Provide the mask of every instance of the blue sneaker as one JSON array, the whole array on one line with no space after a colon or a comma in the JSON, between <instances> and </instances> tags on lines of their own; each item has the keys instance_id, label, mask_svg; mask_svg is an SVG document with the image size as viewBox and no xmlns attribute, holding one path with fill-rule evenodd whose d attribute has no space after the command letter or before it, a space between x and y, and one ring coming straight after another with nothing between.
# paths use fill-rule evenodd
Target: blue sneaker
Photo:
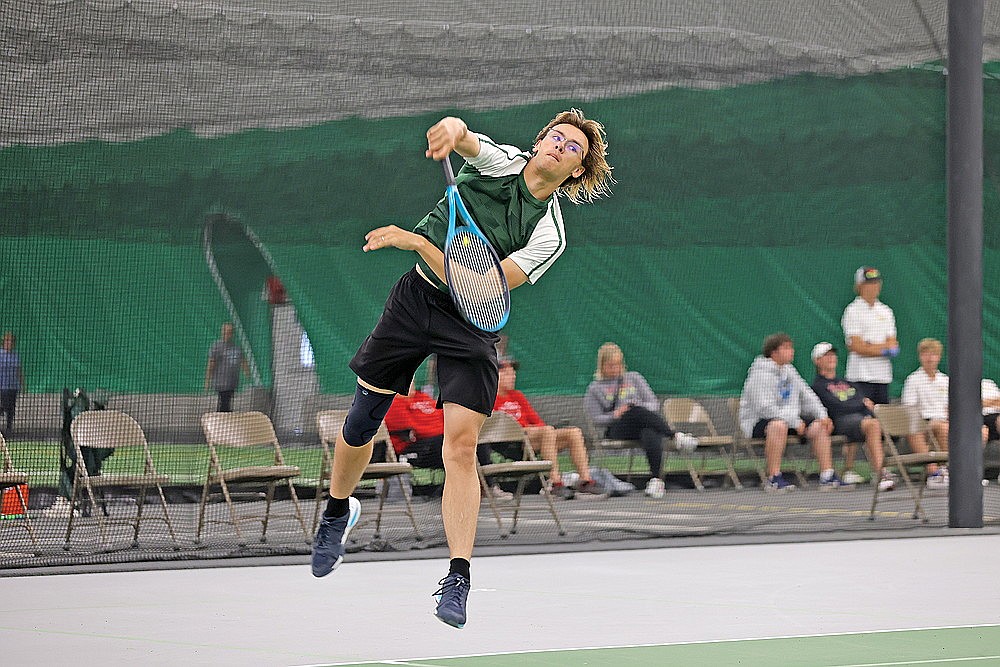
<instances>
[{"instance_id":1,"label":"blue sneaker","mask_svg":"<svg viewBox=\"0 0 1000 667\"><path fill-rule=\"evenodd\" d=\"M345 552L345 546L350 532L357 524L360 516L361 506L359 501L352 496L349 500L349 512L344 516L332 519L322 518L313 542L312 559L312 574L316 577L324 577L339 566L343 560Z\"/></svg>"},{"instance_id":2,"label":"blue sneaker","mask_svg":"<svg viewBox=\"0 0 1000 667\"><path fill-rule=\"evenodd\" d=\"M771 492L787 492L795 490L795 485L786 481L781 473L779 473L769 478L765 486L765 490Z\"/></svg>"},{"instance_id":3,"label":"blue sneaker","mask_svg":"<svg viewBox=\"0 0 1000 667\"><path fill-rule=\"evenodd\" d=\"M828 477L824 477L821 473L819 481L819 491L827 491L839 489L840 487L845 486L841 479L834 472Z\"/></svg>"},{"instance_id":4,"label":"blue sneaker","mask_svg":"<svg viewBox=\"0 0 1000 667\"><path fill-rule=\"evenodd\" d=\"M440 589L434 593L438 600L435 616L445 623L460 629L464 627L467 618L466 611L467 600L471 586L470 581L460 574L456 573L449 573L446 577L439 581Z\"/></svg>"}]
</instances>

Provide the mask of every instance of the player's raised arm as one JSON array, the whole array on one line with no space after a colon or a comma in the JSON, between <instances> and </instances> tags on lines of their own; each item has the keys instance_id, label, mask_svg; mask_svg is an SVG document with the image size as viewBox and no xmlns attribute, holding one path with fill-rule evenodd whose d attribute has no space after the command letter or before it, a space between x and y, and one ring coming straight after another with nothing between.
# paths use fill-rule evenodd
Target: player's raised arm
<instances>
[{"instance_id":1,"label":"player's raised arm","mask_svg":"<svg viewBox=\"0 0 1000 667\"><path fill-rule=\"evenodd\" d=\"M458 117L445 117L429 129L426 134L428 146L425 156L436 160L442 160L453 150L463 157L467 158L479 156L480 148L480 139L475 133L469 131L465 122Z\"/></svg>"}]
</instances>

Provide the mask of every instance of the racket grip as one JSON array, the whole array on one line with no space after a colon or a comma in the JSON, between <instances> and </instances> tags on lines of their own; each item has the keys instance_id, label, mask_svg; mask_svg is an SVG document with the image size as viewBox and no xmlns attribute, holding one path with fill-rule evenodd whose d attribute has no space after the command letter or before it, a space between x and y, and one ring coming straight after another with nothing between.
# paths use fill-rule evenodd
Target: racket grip
<instances>
[{"instance_id":1,"label":"racket grip","mask_svg":"<svg viewBox=\"0 0 1000 667\"><path fill-rule=\"evenodd\" d=\"M450 154L442 160L442 164L446 181L446 185L451 186L455 186L455 178L452 166L450 160Z\"/></svg>"}]
</instances>

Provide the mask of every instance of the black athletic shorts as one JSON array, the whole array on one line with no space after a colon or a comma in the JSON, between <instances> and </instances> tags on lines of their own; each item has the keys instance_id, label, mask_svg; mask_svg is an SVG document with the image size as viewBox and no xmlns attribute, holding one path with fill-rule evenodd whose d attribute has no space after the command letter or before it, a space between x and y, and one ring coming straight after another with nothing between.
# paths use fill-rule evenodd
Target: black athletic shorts
<instances>
[{"instance_id":1,"label":"black athletic shorts","mask_svg":"<svg viewBox=\"0 0 1000 667\"><path fill-rule=\"evenodd\" d=\"M391 390L405 395L416 370L428 355L437 354L437 375L439 387L439 406L446 402L455 403L487 416L491 414L498 390L497 334L482 331L465 321L454 305L450 296L430 284L414 269L400 278L390 292L382 315L371 334L367 337L350 363L350 368L364 381L377 388Z\"/></svg>"},{"instance_id":2,"label":"black athletic shorts","mask_svg":"<svg viewBox=\"0 0 1000 667\"><path fill-rule=\"evenodd\" d=\"M988 441L1000 440L1000 431L998 431L998 417L1000 417L1000 413L991 413L983 416L983 424L988 427Z\"/></svg>"},{"instance_id":3,"label":"black athletic shorts","mask_svg":"<svg viewBox=\"0 0 1000 667\"><path fill-rule=\"evenodd\" d=\"M849 413L841 416L833 420L834 424L833 434L845 436L849 442L856 443L861 442L865 442L866 438L864 433L861 428L861 424L863 420L870 416L866 413Z\"/></svg>"}]
</instances>

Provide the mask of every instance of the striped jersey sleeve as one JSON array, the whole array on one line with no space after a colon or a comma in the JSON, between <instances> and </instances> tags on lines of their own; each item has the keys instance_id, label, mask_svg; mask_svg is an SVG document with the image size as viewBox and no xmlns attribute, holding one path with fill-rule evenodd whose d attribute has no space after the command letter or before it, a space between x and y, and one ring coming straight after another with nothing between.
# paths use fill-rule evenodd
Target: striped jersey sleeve
<instances>
[{"instance_id":1,"label":"striped jersey sleeve","mask_svg":"<svg viewBox=\"0 0 1000 667\"><path fill-rule=\"evenodd\" d=\"M514 146L498 144L484 134L476 133L480 141L480 152L476 157L466 158L466 162L484 176L502 176L520 173L530 158L530 154Z\"/></svg>"},{"instance_id":2,"label":"striped jersey sleeve","mask_svg":"<svg viewBox=\"0 0 1000 667\"><path fill-rule=\"evenodd\" d=\"M529 283L534 284L562 254L566 247L566 240L562 216L557 196L553 195L549 203L548 209L545 214L538 222L525 247L513 252L509 256L526 275Z\"/></svg>"}]
</instances>

